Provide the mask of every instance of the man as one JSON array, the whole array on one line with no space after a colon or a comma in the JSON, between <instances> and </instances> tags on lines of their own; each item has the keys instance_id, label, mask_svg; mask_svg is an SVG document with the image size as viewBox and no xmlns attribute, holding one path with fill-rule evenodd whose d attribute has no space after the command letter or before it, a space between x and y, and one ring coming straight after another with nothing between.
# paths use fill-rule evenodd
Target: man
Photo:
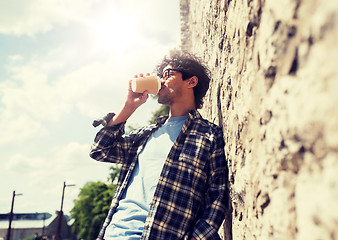
<instances>
[{"instance_id":1,"label":"man","mask_svg":"<svg viewBox=\"0 0 338 240\"><path fill-rule=\"evenodd\" d=\"M224 144L222 130L217 126L202 118L196 109L202 106L202 100L208 89L210 80L208 69L193 56L186 54L163 58L162 62L156 69L158 74L161 78L161 88L158 93L158 103L169 105L170 109L169 116L159 118L157 123L143 128L128 135L124 135L124 124L137 108L147 101L148 95L147 91L142 94L132 92L130 80L127 98L120 112L116 114L108 114L105 119L95 123L102 123L105 127L98 132L90 153L91 157L99 161L121 163L122 168L110 210L98 238L107 240L124 239L220 239L217 232L224 218L229 199L228 195L227 182L228 171L224 153Z\"/></svg>"}]
</instances>

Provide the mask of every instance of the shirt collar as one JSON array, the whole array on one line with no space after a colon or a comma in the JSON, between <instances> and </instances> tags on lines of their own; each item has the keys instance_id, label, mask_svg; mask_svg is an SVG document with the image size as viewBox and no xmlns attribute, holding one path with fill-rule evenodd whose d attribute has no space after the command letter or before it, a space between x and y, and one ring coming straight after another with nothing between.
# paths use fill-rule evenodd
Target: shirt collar
<instances>
[{"instance_id":1,"label":"shirt collar","mask_svg":"<svg viewBox=\"0 0 338 240\"><path fill-rule=\"evenodd\" d=\"M194 110L189 110L188 113L188 117L189 119L193 119L202 118L200 114L197 110L193 109ZM168 118L170 116L161 116L156 119L156 121L157 125L161 125L165 123L165 122Z\"/></svg>"}]
</instances>

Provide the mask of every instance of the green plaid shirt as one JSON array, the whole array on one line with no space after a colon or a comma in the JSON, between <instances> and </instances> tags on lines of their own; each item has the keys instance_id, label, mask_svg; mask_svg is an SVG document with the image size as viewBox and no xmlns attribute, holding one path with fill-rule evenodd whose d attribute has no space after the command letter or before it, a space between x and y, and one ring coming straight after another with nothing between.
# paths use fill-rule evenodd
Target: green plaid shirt
<instances>
[{"instance_id":1,"label":"green plaid shirt","mask_svg":"<svg viewBox=\"0 0 338 240\"><path fill-rule=\"evenodd\" d=\"M188 117L178 137L170 150L161 173L144 227L141 239L184 239L192 237L199 239L219 239L218 230L224 219L228 204L228 190L227 186L228 172L224 151L224 142L221 128L203 119L197 110L189 111ZM102 128L96 136L90 154L96 161L120 163L122 167L119 179L112 202L111 207L98 238L102 240L106 229L109 224L121 198L127 186L140 153L150 135L165 122L166 117L161 117L156 124L145 127L128 135L124 135L124 123ZM107 118L106 121L100 121L95 124L108 122Z\"/></svg>"}]
</instances>

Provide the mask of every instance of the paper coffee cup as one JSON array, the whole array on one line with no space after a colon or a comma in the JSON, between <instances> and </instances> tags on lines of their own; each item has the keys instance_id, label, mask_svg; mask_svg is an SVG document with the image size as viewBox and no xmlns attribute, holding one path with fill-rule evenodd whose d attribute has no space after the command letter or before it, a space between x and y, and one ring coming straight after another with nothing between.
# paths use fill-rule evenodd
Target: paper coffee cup
<instances>
[{"instance_id":1,"label":"paper coffee cup","mask_svg":"<svg viewBox=\"0 0 338 240\"><path fill-rule=\"evenodd\" d=\"M146 76L138 78L133 79L131 87L133 92L142 93L145 91L147 91L151 94L156 95L161 87L161 83L159 77L158 77L154 75L150 76Z\"/></svg>"}]
</instances>

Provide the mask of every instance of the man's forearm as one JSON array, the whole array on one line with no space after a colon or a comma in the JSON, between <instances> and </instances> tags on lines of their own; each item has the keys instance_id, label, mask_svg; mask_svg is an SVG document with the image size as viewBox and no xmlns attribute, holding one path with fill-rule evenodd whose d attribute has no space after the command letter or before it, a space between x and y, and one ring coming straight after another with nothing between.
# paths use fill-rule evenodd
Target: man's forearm
<instances>
[{"instance_id":1,"label":"man's forearm","mask_svg":"<svg viewBox=\"0 0 338 240\"><path fill-rule=\"evenodd\" d=\"M123 107L120 111L119 113L118 113L109 121L108 126L110 126L118 124L124 122L126 122L129 118L135 111L138 108L133 108L129 106L125 103Z\"/></svg>"},{"instance_id":2,"label":"man's forearm","mask_svg":"<svg viewBox=\"0 0 338 240\"><path fill-rule=\"evenodd\" d=\"M146 102L148 98L148 90L143 93L134 93L131 89L131 84L132 80L130 80L129 83L128 93L127 98L122 108L119 113L118 113L109 121L108 126L110 126L124 122L128 120L130 116L134 113L136 109ZM143 74L139 75L143 77ZM137 77L137 75L134 76Z\"/></svg>"}]
</instances>

